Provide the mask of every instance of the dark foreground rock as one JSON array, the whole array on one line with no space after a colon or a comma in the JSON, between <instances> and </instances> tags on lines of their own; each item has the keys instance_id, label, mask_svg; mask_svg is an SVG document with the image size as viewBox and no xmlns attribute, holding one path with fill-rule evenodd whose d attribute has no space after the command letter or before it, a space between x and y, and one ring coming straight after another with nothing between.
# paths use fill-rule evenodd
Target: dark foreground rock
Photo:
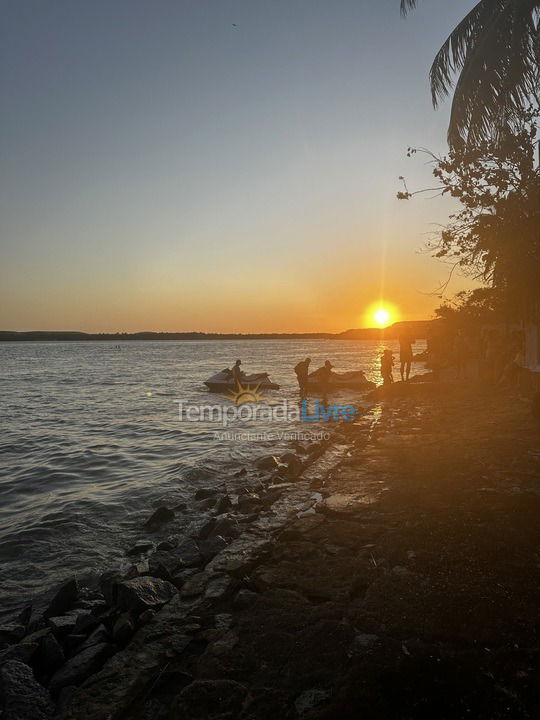
<instances>
[{"instance_id":1,"label":"dark foreground rock","mask_svg":"<svg viewBox=\"0 0 540 720\"><path fill-rule=\"evenodd\" d=\"M100 643L86 648L66 662L54 675L51 680L49 686L52 693L57 693L63 688L69 686L77 686L100 669L106 659L114 653L115 648L112 644L106 643Z\"/></svg>"},{"instance_id":2,"label":"dark foreground rock","mask_svg":"<svg viewBox=\"0 0 540 720\"><path fill-rule=\"evenodd\" d=\"M146 522L145 524L145 528L150 531L156 530L166 523L171 522L175 517L175 511L164 506L162 506L157 508L154 512Z\"/></svg>"},{"instance_id":3,"label":"dark foreground rock","mask_svg":"<svg viewBox=\"0 0 540 720\"><path fill-rule=\"evenodd\" d=\"M0 707L2 720L49 720L53 715L54 707L48 692L36 681L30 667L14 659L4 664L0 671Z\"/></svg>"},{"instance_id":4,"label":"dark foreground rock","mask_svg":"<svg viewBox=\"0 0 540 720\"><path fill-rule=\"evenodd\" d=\"M149 609L156 609L169 602L177 592L176 587L169 582L158 578L148 577L140 577L118 583L117 588L117 603L120 609L131 611L137 614L141 613Z\"/></svg>"}]
</instances>

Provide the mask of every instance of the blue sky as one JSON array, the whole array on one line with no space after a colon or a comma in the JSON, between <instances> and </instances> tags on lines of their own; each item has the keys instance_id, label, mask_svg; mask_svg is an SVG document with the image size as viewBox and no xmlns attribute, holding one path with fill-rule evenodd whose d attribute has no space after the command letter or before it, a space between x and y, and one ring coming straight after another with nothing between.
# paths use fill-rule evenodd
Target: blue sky
<instances>
[{"instance_id":1,"label":"blue sky","mask_svg":"<svg viewBox=\"0 0 540 720\"><path fill-rule=\"evenodd\" d=\"M0 132L1 328L8 329L287 331L338 330L363 324L365 308L380 297L398 307L401 318L427 317L438 301L428 294L446 277L446 268L419 251L432 223L443 222L451 207L443 200L396 201L399 174L405 174L411 187L430 184L429 168L420 159L406 160L407 145L421 145L444 153L448 103L435 113L429 100L428 69L436 50L473 2L426 1L404 20L399 16L399 1L248 0L244 1L101 0L3 1Z\"/></svg>"}]
</instances>

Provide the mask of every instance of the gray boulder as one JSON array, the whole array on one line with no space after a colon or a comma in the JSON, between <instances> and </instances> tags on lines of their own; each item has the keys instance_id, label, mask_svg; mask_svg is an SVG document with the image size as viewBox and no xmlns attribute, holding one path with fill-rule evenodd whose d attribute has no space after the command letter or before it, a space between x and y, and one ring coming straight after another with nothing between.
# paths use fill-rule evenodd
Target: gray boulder
<instances>
[{"instance_id":1,"label":"gray boulder","mask_svg":"<svg viewBox=\"0 0 540 720\"><path fill-rule=\"evenodd\" d=\"M277 469L279 465L279 461L277 457L273 456L264 456L255 461L255 467L260 470L265 470L272 471Z\"/></svg>"},{"instance_id":2,"label":"gray boulder","mask_svg":"<svg viewBox=\"0 0 540 720\"><path fill-rule=\"evenodd\" d=\"M79 595L79 590L77 580L74 577L59 587L44 613L44 617L47 618L64 614L74 606L78 599Z\"/></svg>"},{"instance_id":3,"label":"gray boulder","mask_svg":"<svg viewBox=\"0 0 540 720\"><path fill-rule=\"evenodd\" d=\"M49 695L45 688L36 681L30 667L16 660L9 660L0 670L0 694L3 699L3 707L2 720L47 720L53 716L54 708Z\"/></svg>"},{"instance_id":4,"label":"gray boulder","mask_svg":"<svg viewBox=\"0 0 540 720\"><path fill-rule=\"evenodd\" d=\"M86 679L97 672L108 658L114 653L116 649L114 645L107 643L101 643L87 648L70 659L53 675L49 686L52 693L58 693L62 688L73 685L78 686Z\"/></svg>"},{"instance_id":5,"label":"gray boulder","mask_svg":"<svg viewBox=\"0 0 540 720\"><path fill-rule=\"evenodd\" d=\"M173 520L175 516L174 511L164 506L159 506L154 512L148 520L146 521L145 526L146 529L151 530L157 529L164 524Z\"/></svg>"},{"instance_id":6,"label":"gray boulder","mask_svg":"<svg viewBox=\"0 0 540 720\"><path fill-rule=\"evenodd\" d=\"M177 592L176 587L169 582L158 578L148 577L140 577L125 581L118 583L117 592L117 603L119 608L123 610L129 610L136 614L141 613L148 609L156 609L169 602Z\"/></svg>"},{"instance_id":7,"label":"gray boulder","mask_svg":"<svg viewBox=\"0 0 540 720\"><path fill-rule=\"evenodd\" d=\"M114 642L120 645L126 645L135 631L135 623L130 613L122 613L113 626L112 635Z\"/></svg>"}]
</instances>

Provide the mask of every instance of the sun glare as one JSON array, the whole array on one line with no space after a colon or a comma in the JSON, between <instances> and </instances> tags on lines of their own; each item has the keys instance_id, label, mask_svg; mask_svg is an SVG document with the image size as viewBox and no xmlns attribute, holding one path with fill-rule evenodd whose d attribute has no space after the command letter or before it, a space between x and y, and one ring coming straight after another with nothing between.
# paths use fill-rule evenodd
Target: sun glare
<instances>
[{"instance_id":1,"label":"sun glare","mask_svg":"<svg viewBox=\"0 0 540 720\"><path fill-rule=\"evenodd\" d=\"M389 310L383 307L380 307L375 310L373 317L376 323L379 327L383 328L390 324L391 320L391 314Z\"/></svg>"}]
</instances>

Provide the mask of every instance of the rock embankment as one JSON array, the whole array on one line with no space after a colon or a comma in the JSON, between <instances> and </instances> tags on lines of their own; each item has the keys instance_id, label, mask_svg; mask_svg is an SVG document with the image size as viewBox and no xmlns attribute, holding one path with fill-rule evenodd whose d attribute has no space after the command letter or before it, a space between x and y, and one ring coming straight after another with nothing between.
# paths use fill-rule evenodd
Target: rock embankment
<instances>
[{"instance_id":1,"label":"rock embankment","mask_svg":"<svg viewBox=\"0 0 540 720\"><path fill-rule=\"evenodd\" d=\"M276 532L300 511L306 511L321 499L300 476L303 470L315 467L326 448L318 445L301 449L302 457L292 452L281 458L261 458L253 482L247 483L246 473L239 473L235 482L228 482L228 492L212 488L198 488L194 498L201 506L201 521L185 529L185 535L173 534L159 541L153 541L153 534L166 529L186 507L157 507L143 527L148 535L127 550L124 572L104 572L96 589L80 588L76 579L68 580L52 594L28 604L14 624L0 626L0 666L2 670L0 689L2 720L38 720L70 711L79 689L97 683L103 674L119 678L119 707L126 702L126 688L130 678L137 684L146 673L151 677L158 657L186 648L191 641L190 636L177 632L180 627L197 625L186 621L201 602L216 602L232 596L239 607L247 602L244 576L266 554ZM13 699L26 678L26 702L15 703ZM114 690L105 704L113 709Z\"/></svg>"}]
</instances>

